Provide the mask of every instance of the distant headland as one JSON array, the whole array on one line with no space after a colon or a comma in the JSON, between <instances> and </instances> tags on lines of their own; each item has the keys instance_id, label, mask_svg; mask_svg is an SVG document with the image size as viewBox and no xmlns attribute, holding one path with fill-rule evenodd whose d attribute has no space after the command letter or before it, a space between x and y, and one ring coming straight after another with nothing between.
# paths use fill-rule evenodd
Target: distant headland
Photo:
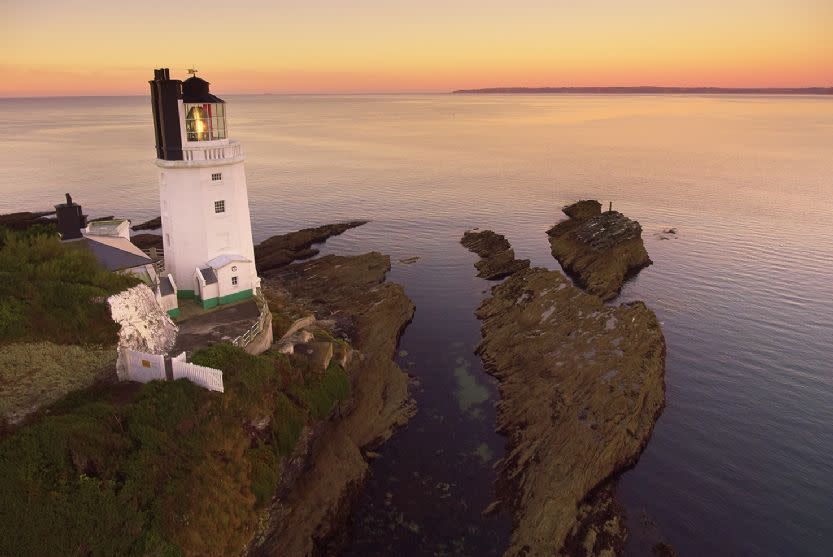
<instances>
[{"instance_id":1,"label":"distant headland","mask_svg":"<svg viewBox=\"0 0 833 557\"><path fill-rule=\"evenodd\" d=\"M502 87L454 90L452 94L755 94L778 95L833 95L833 87L779 88L733 88L711 87L673 87L651 86L637 86L635 87Z\"/></svg>"}]
</instances>

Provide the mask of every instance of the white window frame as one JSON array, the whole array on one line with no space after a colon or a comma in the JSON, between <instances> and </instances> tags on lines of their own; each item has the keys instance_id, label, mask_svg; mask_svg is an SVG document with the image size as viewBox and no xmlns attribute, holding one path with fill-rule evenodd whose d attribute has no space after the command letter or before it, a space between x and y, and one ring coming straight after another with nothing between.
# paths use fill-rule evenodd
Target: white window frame
<instances>
[{"instance_id":1,"label":"white window frame","mask_svg":"<svg viewBox=\"0 0 833 557\"><path fill-rule=\"evenodd\" d=\"M231 278L231 282L232 286L238 286L239 284L238 276L232 276Z\"/></svg>"},{"instance_id":2,"label":"white window frame","mask_svg":"<svg viewBox=\"0 0 833 557\"><path fill-rule=\"evenodd\" d=\"M225 200L217 200L215 201L214 202L214 210L215 214L226 214Z\"/></svg>"},{"instance_id":3,"label":"white window frame","mask_svg":"<svg viewBox=\"0 0 833 557\"><path fill-rule=\"evenodd\" d=\"M214 181L222 181L222 174L221 172L219 173L212 173L211 176L211 180Z\"/></svg>"}]
</instances>

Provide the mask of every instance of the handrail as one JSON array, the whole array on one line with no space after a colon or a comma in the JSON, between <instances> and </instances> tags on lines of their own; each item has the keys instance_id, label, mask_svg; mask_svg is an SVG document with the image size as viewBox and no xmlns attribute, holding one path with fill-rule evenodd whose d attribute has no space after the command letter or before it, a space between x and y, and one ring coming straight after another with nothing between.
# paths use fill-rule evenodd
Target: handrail
<instances>
[{"instance_id":1,"label":"handrail","mask_svg":"<svg viewBox=\"0 0 833 557\"><path fill-rule=\"evenodd\" d=\"M254 296L255 302L258 305L260 312L258 320L248 330L231 341L233 345L244 348L254 340L263 330L266 325L266 320L270 313L268 303L265 299L260 288L258 288Z\"/></svg>"}]
</instances>

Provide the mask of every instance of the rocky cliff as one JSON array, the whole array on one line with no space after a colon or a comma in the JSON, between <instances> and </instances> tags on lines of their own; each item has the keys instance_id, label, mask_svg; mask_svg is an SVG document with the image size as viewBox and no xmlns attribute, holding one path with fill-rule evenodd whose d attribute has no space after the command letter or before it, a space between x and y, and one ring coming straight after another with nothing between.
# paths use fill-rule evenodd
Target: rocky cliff
<instances>
[{"instance_id":1,"label":"rocky cliff","mask_svg":"<svg viewBox=\"0 0 833 557\"><path fill-rule=\"evenodd\" d=\"M377 252L354 257L326 256L309 262L295 264L267 274L264 287L269 297L298 313L312 312L319 321L330 323L333 337L347 339L358 353L348 368L351 379L352 402L339 418L314 432L301 454L296 456L296 467L303 469L274 501L266 530L253 546L251 555L291 557L312 554L319 544L334 536L345 521L351 502L367 474L367 464L361 450L385 440L414 414L415 406L408 393L408 377L393 361L399 335L412 318L414 307L399 285L384 281L390 266L389 258Z\"/></svg>"},{"instance_id":2,"label":"rocky cliff","mask_svg":"<svg viewBox=\"0 0 833 557\"><path fill-rule=\"evenodd\" d=\"M577 285L605 300L614 299L619 292L625 280L652 263L644 246L641 235L642 229L638 222L634 221L615 211L601 212L599 201L585 200L565 207L563 211L570 218L552 227L548 232L552 254L558 260L565 272L575 279Z\"/></svg>"}]
</instances>

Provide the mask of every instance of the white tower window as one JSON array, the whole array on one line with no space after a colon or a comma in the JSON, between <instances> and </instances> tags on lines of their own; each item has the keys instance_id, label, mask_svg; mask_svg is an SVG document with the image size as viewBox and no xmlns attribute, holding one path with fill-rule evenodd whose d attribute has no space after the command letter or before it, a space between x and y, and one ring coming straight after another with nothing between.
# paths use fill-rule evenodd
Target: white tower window
<instances>
[{"instance_id":1,"label":"white tower window","mask_svg":"<svg viewBox=\"0 0 833 557\"><path fill-rule=\"evenodd\" d=\"M211 177L212 181L221 181L222 179L222 173L212 173Z\"/></svg>"},{"instance_id":2,"label":"white tower window","mask_svg":"<svg viewBox=\"0 0 833 557\"><path fill-rule=\"evenodd\" d=\"M233 286L237 286L238 284L238 277L236 276L232 276L231 279L231 283Z\"/></svg>"},{"instance_id":3,"label":"white tower window","mask_svg":"<svg viewBox=\"0 0 833 557\"><path fill-rule=\"evenodd\" d=\"M215 213L224 213L225 211L225 201L223 200L218 200L220 201L215 201L214 204Z\"/></svg>"}]
</instances>

